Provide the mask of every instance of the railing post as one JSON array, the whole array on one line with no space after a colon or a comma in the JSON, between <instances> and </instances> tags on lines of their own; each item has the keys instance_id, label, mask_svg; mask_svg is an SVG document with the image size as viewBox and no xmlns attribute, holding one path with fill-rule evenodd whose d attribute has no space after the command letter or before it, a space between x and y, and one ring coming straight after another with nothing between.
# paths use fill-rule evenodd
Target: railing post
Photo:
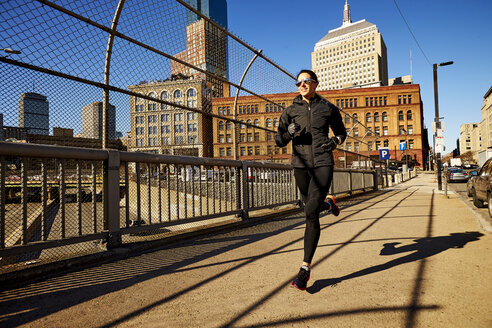
<instances>
[{"instance_id":1,"label":"railing post","mask_svg":"<svg viewBox=\"0 0 492 328\"><path fill-rule=\"evenodd\" d=\"M249 180L248 171L248 165L243 160L242 165L242 199L241 203L242 207L242 216L243 220L248 219L249 215L248 213L249 211L249 187L248 182L249 184L248 178Z\"/></svg>"},{"instance_id":2,"label":"railing post","mask_svg":"<svg viewBox=\"0 0 492 328\"><path fill-rule=\"evenodd\" d=\"M373 191L377 191L378 189L378 174L377 169L373 171ZM383 184L384 186L384 182L383 180Z\"/></svg>"},{"instance_id":3,"label":"railing post","mask_svg":"<svg viewBox=\"0 0 492 328\"><path fill-rule=\"evenodd\" d=\"M104 185L104 228L108 230L107 245L108 249L117 247L121 245L120 220L120 212L119 205L120 201L119 180L120 159L120 155L118 151L108 150L108 158L104 166L104 179L103 177Z\"/></svg>"}]
</instances>

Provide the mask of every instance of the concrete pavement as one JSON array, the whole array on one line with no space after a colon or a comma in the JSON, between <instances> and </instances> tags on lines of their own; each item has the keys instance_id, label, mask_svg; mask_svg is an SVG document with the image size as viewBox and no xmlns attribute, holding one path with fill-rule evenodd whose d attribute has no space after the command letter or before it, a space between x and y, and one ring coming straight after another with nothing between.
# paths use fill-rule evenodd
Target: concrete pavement
<instances>
[{"instance_id":1,"label":"concrete pavement","mask_svg":"<svg viewBox=\"0 0 492 328\"><path fill-rule=\"evenodd\" d=\"M307 291L303 292L287 287L302 262L304 225L302 215L262 222L250 227L184 242L121 260L65 274L23 287L0 292L0 326L55 327L492 327L492 263L490 259L492 236L470 208L454 193L438 192L432 174L422 174L414 179L393 187L341 201L342 213L337 217L326 215L321 218L322 230Z\"/></svg>"}]
</instances>

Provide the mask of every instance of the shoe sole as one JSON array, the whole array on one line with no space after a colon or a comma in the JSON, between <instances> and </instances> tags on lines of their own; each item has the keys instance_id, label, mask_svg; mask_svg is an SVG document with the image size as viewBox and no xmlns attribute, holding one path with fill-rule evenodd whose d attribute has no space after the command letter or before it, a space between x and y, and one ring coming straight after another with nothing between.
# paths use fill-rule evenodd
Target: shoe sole
<instances>
[{"instance_id":1,"label":"shoe sole","mask_svg":"<svg viewBox=\"0 0 492 328\"><path fill-rule=\"evenodd\" d=\"M333 205L336 209L335 213L334 214L333 207L330 211L333 215L338 216L340 213L340 209L336 204L335 197L331 195L329 195L325 198L328 199L328 198L332 200L333 204Z\"/></svg>"}]
</instances>

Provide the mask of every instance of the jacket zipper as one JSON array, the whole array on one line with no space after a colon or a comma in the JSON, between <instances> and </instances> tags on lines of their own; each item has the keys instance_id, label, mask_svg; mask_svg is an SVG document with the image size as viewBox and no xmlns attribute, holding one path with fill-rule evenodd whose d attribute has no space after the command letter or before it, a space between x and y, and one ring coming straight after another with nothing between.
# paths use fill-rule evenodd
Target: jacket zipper
<instances>
[{"instance_id":1,"label":"jacket zipper","mask_svg":"<svg viewBox=\"0 0 492 328\"><path fill-rule=\"evenodd\" d=\"M312 137L311 150L312 164L314 168L315 166L314 147L314 137L312 133L312 113L310 104L308 104L309 116L309 132L310 132Z\"/></svg>"}]
</instances>

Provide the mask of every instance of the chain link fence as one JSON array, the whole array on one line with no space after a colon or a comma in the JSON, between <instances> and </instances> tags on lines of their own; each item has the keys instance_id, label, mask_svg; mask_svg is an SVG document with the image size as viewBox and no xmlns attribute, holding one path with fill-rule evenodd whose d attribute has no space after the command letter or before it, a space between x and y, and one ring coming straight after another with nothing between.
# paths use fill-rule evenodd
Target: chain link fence
<instances>
[{"instance_id":1,"label":"chain link fence","mask_svg":"<svg viewBox=\"0 0 492 328\"><path fill-rule=\"evenodd\" d=\"M289 163L290 147L279 149L274 141L279 115L295 98L294 76L229 31L220 16L215 22L182 0L164 0L156 2L121 1L29 1L1 0L0 5L0 72L2 101L0 105L0 140L11 142L89 148L98 148L171 155L252 160ZM49 258L60 259L75 253L99 252L98 240L108 228L104 210L105 160L81 159L75 156L65 158L13 157L5 156L1 158L2 248L44 240L77 237L80 242L66 246L48 248ZM159 233L170 232L162 227L163 222L196 217L209 217L238 211L239 174L232 165L197 165L130 160L120 166L120 228L136 231L125 235L127 242L149 238L159 238ZM277 202L287 203L296 197L290 172L286 169L253 167L240 175L257 185L248 190L248 207L265 208ZM375 168L375 159L360 160L360 149L348 149L344 146L350 152L335 152L336 168ZM40 250L15 258L6 256L0 260L2 265L37 262ZM348 137L362 144L369 129L359 120L359 134ZM153 231L138 229L141 225L162 224Z\"/></svg>"}]
</instances>

